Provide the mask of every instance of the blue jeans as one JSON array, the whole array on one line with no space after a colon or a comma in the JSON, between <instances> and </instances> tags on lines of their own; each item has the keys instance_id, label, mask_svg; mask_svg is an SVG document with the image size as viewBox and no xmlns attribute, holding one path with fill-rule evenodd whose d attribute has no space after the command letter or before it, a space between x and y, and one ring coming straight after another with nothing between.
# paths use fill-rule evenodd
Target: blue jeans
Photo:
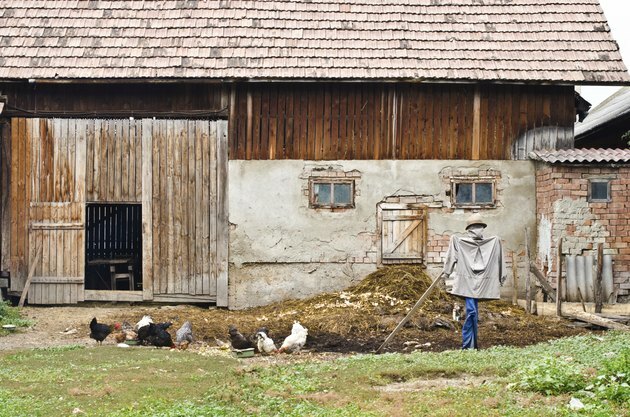
<instances>
[{"instance_id":1,"label":"blue jeans","mask_svg":"<svg viewBox=\"0 0 630 417\"><path fill-rule=\"evenodd\" d=\"M474 298L465 298L466 318L462 328L462 349L478 349L478 299Z\"/></svg>"}]
</instances>

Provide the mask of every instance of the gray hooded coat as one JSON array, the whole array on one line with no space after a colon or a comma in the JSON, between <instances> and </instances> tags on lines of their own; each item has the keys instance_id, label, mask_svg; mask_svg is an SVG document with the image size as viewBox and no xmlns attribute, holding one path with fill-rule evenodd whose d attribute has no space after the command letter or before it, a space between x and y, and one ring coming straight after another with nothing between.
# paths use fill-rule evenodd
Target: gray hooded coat
<instances>
[{"instance_id":1,"label":"gray hooded coat","mask_svg":"<svg viewBox=\"0 0 630 417\"><path fill-rule=\"evenodd\" d=\"M497 237L480 238L452 236L446 256L444 267L444 273L454 279L451 294L460 296L481 299L500 299L500 285L505 280L507 272L505 266L501 240Z\"/></svg>"}]
</instances>

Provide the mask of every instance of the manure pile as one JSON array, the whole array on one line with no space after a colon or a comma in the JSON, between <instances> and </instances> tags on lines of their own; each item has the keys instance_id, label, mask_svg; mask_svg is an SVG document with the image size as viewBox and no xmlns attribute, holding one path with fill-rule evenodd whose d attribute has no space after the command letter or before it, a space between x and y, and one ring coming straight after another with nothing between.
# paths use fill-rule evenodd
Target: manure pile
<instances>
[{"instance_id":1,"label":"manure pile","mask_svg":"<svg viewBox=\"0 0 630 417\"><path fill-rule=\"evenodd\" d=\"M267 306L235 311L212 308L208 310L197 307L144 307L134 309L134 317L118 317L134 324L144 314L150 314L155 321L172 321L175 330L185 321L191 321L196 339L213 345L216 339L227 341L227 329L232 323L245 335L253 334L260 327L268 327L270 336L279 344L290 332L294 319L299 321L310 331L305 349L338 352L365 352L374 351L395 327L432 283L432 279L421 266L400 265L384 267L369 275L355 285L342 291L322 294L306 299L281 301ZM525 315L522 309L500 301L480 302L480 342L482 347L500 344L524 345L567 335L581 333L582 329L568 328L565 323L542 317ZM434 350L456 349L460 347L462 321L452 321L452 310L455 303L461 304L463 317L463 300L450 295L438 286L421 308L387 347L386 351L399 351L423 344L425 350ZM442 326L435 326L436 321L442 322Z\"/></svg>"}]
</instances>

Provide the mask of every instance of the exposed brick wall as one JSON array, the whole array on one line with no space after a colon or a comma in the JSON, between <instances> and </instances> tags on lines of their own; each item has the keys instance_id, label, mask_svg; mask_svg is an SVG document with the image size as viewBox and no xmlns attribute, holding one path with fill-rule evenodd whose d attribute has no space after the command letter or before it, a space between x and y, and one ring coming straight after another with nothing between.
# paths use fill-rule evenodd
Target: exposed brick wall
<instances>
[{"instance_id":1,"label":"exposed brick wall","mask_svg":"<svg viewBox=\"0 0 630 417\"><path fill-rule=\"evenodd\" d=\"M552 282L556 281L557 242L559 238L563 238L563 254L568 255L578 255L595 254L597 243L604 243L604 253L613 255L613 281L621 300L627 299L630 292L630 167L625 166L617 167L609 165L545 165L540 166L536 174L537 217L539 240L538 257L538 265L548 266ZM611 202L588 202L589 179L608 178L611 182ZM546 240L544 236L546 233L550 239Z\"/></svg>"}]
</instances>

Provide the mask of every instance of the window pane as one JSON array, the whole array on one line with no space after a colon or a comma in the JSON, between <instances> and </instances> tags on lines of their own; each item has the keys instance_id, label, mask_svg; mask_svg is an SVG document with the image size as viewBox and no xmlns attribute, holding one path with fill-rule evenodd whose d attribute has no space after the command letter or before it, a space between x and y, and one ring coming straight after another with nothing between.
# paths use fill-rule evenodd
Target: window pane
<instances>
[{"instance_id":1,"label":"window pane","mask_svg":"<svg viewBox=\"0 0 630 417\"><path fill-rule=\"evenodd\" d=\"M476 183L475 192L475 202L479 204L493 203L492 188L492 183Z\"/></svg>"},{"instance_id":2,"label":"window pane","mask_svg":"<svg viewBox=\"0 0 630 417\"><path fill-rule=\"evenodd\" d=\"M334 185L334 205L352 205L351 192L351 184L338 183Z\"/></svg>"},{"instance_id":3,"label":"window pane","mask_svg":"<svg viewBox=\"0 0 630 417\"><path fill-rule=\"evenodd\" d=\"M608 182L600 181L596 182L594 180L591 184L591 200L609 200L608 191Z\"/></svg>"},{"instance_id":4,"label":"window pane","mask_svg":"<svg viewBox=\"0 0 630 417\"><path fill-rule=\"evenodd\" d=\"M456 203L463 204L467 204L472 203L472 183L460 183L455 185L456 195Z\"/></svg>"},{"instance_id":5,"label":"window pane","mask_svg":"<svg viewBox=\"0 0 630 417\"><path fill-rule=\"evenodd\" d=\"M314 203L320 205L331 205L331 183L313 183L314 193Z\"/></svg>"}]
</instances>

